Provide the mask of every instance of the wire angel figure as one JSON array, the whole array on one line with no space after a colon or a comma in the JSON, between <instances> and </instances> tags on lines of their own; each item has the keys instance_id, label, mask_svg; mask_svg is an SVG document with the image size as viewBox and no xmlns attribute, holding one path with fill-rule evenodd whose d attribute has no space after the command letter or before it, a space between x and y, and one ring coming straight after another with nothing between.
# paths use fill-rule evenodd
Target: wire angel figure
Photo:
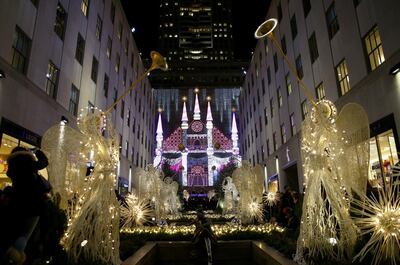
<instances>
[{"instance_id":1,"label":"wire angel figure","mask_svg":"<svg viewBox=\"0 0 400 265\"><path fill-rule=\"evenodd\" d=\"M349 210L352 192L363 194L366 188L369 153L369 125L366 113L359 105L353 103L344 106L338 118L336 108L333 103L327 100L323 100L316 103L302 125L301 151L305 181L305 191L299 237L297 242L296 261L304 264L309 258L318 257L322 258L329 257L338 260L349 260L352 255L352 250L357 238L357 232L350 215Z\"/></svg>"},{"instance_id":2,"label":"wire angel figure","mask_svg":"<svg viewBox=\"0 0 400 265\"><path fill-rule=\"evenodd\" d=\"M235 204L238 198L238 192L234 183L231 177L227 177L223 180L222 185L222 190L224 193L224 201L223 214L227 214L232 213L234 212Z\"/></svg>"},{"instance_id":3,"label":"wire angel figure","mask_svg":"<svg viewBox=\"0 0 400 265\"><path fill-rule=\"evenodd\" d=\"M50 182L55 183L56 188L66 200L71 201L71 197L67 197L69 193L73 194L72 202L69 206L74 205L73 215L69 215L69 223L62 242L72 260L77 260L82 253L87 259L100 260L113 264L119 264L119 205L114 191L116 177L115 172L119 157L119 147L116 135L111 125L111 119L96 108L93 113L81 114L78 125L79 131L64 128L64 134L54 134L57 130L52 128L53 132L46 133L48 137L45 141L49 151L50 164L55 167L50 170L51 174L59 173L62 175L52 175ZM85 171L83 175L80 168L75 175L71 173L71 161L75 161L80 166L89 162L93 169L90 173ZM101 134L106 129L106 138ZM66 162L57 159L66 158ZM61 143L60 138L64 138Z\"/></svg>"}]
</instances>

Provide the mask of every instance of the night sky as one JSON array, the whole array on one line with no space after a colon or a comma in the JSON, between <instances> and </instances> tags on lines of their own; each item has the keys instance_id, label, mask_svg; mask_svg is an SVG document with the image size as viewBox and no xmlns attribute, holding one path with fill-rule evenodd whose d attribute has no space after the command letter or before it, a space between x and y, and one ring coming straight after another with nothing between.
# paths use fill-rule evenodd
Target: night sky
<instances>
[{"instance_id":1,"label":"night sky","mask_svg":"<svg viewBox=\"0 0 400 265\"><path fill-rule=\"evenodd\" d=\"M270 0L232 0L233 4L233 19L235 50L235 58L247 61L251 58L251 53L255 47L256 41L254 38L254 32L258 26L260 24L265 20ZM131 27L135 27L136 31L134 35L135 40L139 48L139 51L143 53L144 57L152 50L157 50L158 45L159 11L159 0L120 0L123 6Z\"/></svg>"}]
</instances>

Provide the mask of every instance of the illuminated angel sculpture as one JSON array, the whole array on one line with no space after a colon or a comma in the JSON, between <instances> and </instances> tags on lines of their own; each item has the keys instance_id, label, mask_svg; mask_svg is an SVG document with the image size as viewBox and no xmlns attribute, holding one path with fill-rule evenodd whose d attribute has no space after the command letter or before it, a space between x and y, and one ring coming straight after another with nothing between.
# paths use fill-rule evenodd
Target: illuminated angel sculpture
<instances>
[{"instance_id":1,"label":"illuminated angel sculpture","mask_svg":"<svg viewBox=\"0 0 400 265\"><path fill-rule=\"evenodd\" d=\"M295 260L303 264L308 257L330 257L337 260L347 260L351 258L353 248L357 238L356 228L353 223L349 211L349 202L352 197L352 192L364 194L366 188L369 152L369 123L365 112L358 104L349 104L344 106L339 116L333 103L327 100L323 100L316 103L311 112L304 121L302 127L301 150L305 182L305 192L303 206L303 214L301 220L300 233L297 243L297 250Z\"/></svg>"},{"instance_id":2,"label":"illuminated angel sculpture","mask_svg":"<svg viewBox=\"0 0 400 265\"><path fill-rule=\"evenodd\" d=\"M223 182L222 185L222 189L224 193L224 201L223 214L228 214L234 212L234 208L235 204L238 199L238 192L236 187L231 177L226 177Z\"/></svg>"},{"instance_id":3,"label":"illuminated angel sculpture","mask_svg":"<svg viewBox=\"0 0 400 265\"><path fill-rule=\"evenodd\" d=\"M261 207L263 188L263 180L264 182L263 171L261 166L252 167L248 161L242 161L241 167L235 170L232 175L233 183L236 187L240 196L238 204L238 209L240 218L242 223L245 224L253 223L255 219L260 222L262 221L262 207Z\"/></svg>"}]
</instances>

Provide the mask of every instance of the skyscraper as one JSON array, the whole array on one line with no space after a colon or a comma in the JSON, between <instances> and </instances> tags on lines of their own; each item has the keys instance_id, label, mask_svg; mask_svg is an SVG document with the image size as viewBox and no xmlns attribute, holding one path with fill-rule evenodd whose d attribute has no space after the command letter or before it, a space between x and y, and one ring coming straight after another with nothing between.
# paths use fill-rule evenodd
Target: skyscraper
<instances>
[{"instance_id":1,"label":"skyscraper","mask_svg":"<svg viewBox=\"0 0 400 265\"><path fill-rule=\"evenodd\" d=\"M197 87L200 91L199 96L204 98L210 96L214 116L219 117L218 122L221 129L226 133L230 132L232 108L238 109L237 101L239 93L239 88L243 79L243 70L247 64L234 60L233 45L231 0L222 0L218 1L204 0L188 1L160 0L160 21L159 38L160 50L169 62L170 71L151 74L150 79L153 86L156 90L157 105L164 110L163 119L172 127L167 129L172 131L178 126L182 108L182 98L187 97L189 106L193 106L193 90ZM202 113L206 113L206 105L201 105Z\"/></svg>"}]
</instances>

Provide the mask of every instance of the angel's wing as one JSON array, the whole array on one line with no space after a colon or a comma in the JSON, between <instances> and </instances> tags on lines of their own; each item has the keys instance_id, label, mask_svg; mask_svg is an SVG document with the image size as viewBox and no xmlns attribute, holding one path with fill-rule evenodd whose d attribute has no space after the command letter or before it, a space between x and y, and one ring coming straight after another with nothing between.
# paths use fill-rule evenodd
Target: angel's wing
<instances>
[{"instance_id":1,"label":"angel's wing","mask_svg":"<svg viewBox=\"0 0 400 265\"><path fill-rule=\"evenodd\" d=\"M369 142L370 136L368 116L364 110L360 105L353 103L349 103L343 107L336 122L338 131L342 137L343 145L343 155L339 160L341 163L341 170L343 173L343 181L346 188L351 189L360 194L365 194L366 190L369 166Z\"/></svg>"},{"instance_id":2,"label":"angel's wing","mask_svg":"<svg viewBox=\"0 0 400 265\"><path fill-rule=\"evenodd\" d=\"M68 200L76 193L80 193L86 172L86 161L81 160L82 145L85 141L84 135L69 126L60 124L52 127L45 132L42 141L42 148L48 157L49 161L49 166L47 167L49 175L49 180L55 193L60 193L63 200Z\"/></svg>"}]
</instances>

